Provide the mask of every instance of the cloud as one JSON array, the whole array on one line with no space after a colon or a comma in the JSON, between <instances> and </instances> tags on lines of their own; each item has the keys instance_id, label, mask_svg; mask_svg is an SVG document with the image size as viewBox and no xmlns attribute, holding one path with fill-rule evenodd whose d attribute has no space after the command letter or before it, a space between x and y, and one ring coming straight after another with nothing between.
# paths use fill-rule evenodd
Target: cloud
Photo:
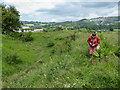
<instances>
[{"instance_id":1,"label":"cloud","mask_svg":"<svg viewBox=\"0 0 120 90\"><path fill-rule=\"evenodd\" d=\"M69 2L67 3L55 5L55 8L49 9L42 9L35 11L38 12L48 12L46 13L50 15L63 16L79 16L80 12L81 9L79 8L85 9L81 7L81 3L73 2Z\"/></svg>"},{"instance_id":2,"label":"cloud","mask_svg":"<svg viewBox=\"0 0 120 90\"><path fill-rule=\"evenodd\" d=\"M1 0L3 1L7 4L10 5L14 5L20 13L21 17L20 18L21 20L38 21L48 21L46 22L55 21L64 21L68 20L71 21L79 20L85 18L90 18L104 16L109 16L111 15L116 16L118 15L117 10L118 12L117 1L119 0L114 0L114 3L113 0L102 0L99 2L96 1L98 0L92 0L88 2L89 1L77 0L56 0L58 1L54 0Z\"/></svg>"},{"instance_id":3,"label":"cloud","mask_svg":"<svg viewBox=\"0 0 120 90\"><path fill-rule=\"evenodd\" d=\"M19 13L29 14L30 13L34 13L34 11L38 9L42 9L46 8L46 9L50 8L54 8L54 4L50 3L52 2L45 3L47 2L39 2L41 3L35 2L30 3L32 2L15 2L9 5L13 5L16 6L17 10L21 12ZM8 3L9 3L9 2L8 1ZM10 1L10 3L11 3L11 2Z\"/></svg>"},{"instance_id":4,"label":"cloud","mask_svg":"<svg viewBox=\"0 0 120 90\"><path fill-rule=\"evenodd\" d=\"M35 11L38 12L45 12L50 15L52 15L66 17L66 16L73 17L71 16L76 17L81 17L79 16L84 17L85 15L85 17L92 13L96 13L96 16L105 15L113 10L112 8L114 8L114 10L116 9L117 11L117 7L114 7L118 4L116 3L112 3L110 2L108 3L109 2L105 3L98 2L100 3L94 3L96 2L92 3L91 2L89 3L82 3L78 2L80 3L76 2L68 2L70 3L65 3L61 5L61 4L54 7L56 8L48 9L42 9Z\"/></svg>"},{"instance_id":5,"label":"cloud","mask_svg":"<svg viewBox=\"0 0 120 90\"><path fill-rule=\"evenodd\" d=\"M90 3L86 3L82 4L83 7L90 8L99 8L106 7L110 8L115 6L117 3L118 2L88 2Z\"/></svg>"},{"instance_id":6,"label":"cloud","mask_svg":"<svg viewBox=\"0 0 120 90\"><path fill-rule=\"evenodd\" d=\"M8 5L12 5L16 7L18 11L20 11L21 14L26 14L35 13L36 10L41 9L49 9L54 8L55 5L58 4L64 3L64 0L57 0L57 3L56 0L3 0L1 1Z\"/></svg>"}]
</instances>

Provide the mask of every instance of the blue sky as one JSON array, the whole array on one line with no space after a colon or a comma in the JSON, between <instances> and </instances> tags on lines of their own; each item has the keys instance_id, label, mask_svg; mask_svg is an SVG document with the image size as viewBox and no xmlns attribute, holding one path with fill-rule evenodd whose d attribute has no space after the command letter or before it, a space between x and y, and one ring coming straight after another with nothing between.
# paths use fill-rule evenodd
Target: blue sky
<instances>
[{"instance_id":1,"label":"blue sky","mask_svg":"<svg viewBox=\"0 0 120 90\"><path fill-rule=\"evenodd\" d=\"M76 21L85 18L89 19L92 18L99 17L104 16L102 17L109 16L117 16L118 14L118 0L113 0L115 1L109 0L102 0L99 2L97 2L97 0L86 1L80 0L74 0L74 3L73 0L43 0L45 1L41 0L2 0L2 3L4 3L8 5L14 5L20 13L20 20L25 21L33 21L50 22L55 22L72 21Z\"/></svg>"}]
</instances>

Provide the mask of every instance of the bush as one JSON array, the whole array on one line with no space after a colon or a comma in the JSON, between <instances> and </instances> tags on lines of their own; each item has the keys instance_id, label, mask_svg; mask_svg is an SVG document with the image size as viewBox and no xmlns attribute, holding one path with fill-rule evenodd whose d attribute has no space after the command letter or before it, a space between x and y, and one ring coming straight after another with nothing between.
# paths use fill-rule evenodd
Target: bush
<instances>
[{"instance_id":1,"label":"bush","mask_svg":"<svg viewBox=\"0 0 120 90\"><path fill-rule=\"evenodd\" d=\"M100 49L96 52L95 50L93 55L97 57L96 59L101 59L109 55L109 54L113 54L116 53L114 54L119 55L118 52L119 54L119 49L115 49L115 47L107 41L107 37L103 37L103 35L101 34L99 35L100 41Z\"/></svg>"},{"instance_id":2,"label":"bush","mask_svg":"<svg viewBox=\"0 0 120 90\"><path fill-rule=\"evenodd\" d=\"M88 32L88 30L84 28L80 28L79 31L82 32Z\"/></svg>"},{"instance_id":3,"label":"bush","mask_svg":"<svg viewBox=\"0 0 120 90\"><path fill-rule=\"evenodd\" d=\"M47 30L43 30L43 32L49 32Z\"/></svg>"},{"instance_id":4,"label":"bush","mask_svg":"<svg viewBox=\"0 0 120 90\"><path fill-rule=\"evenodd\" d=\"M110 28L110 31L114 31L114 29L112 28Z\"/></svg>"},{"instance_id":5,"label":"bush","mask_svg":"<svg viewBox=\"0 0 120 90\"><path fill-rule=\"evenodd\" d=\"M71 40L75 41L76 37L76 32L74 32L71 36L70 34Z\"/></svg>"},{"instance_id":6,"label":"bush","mask_svg":"<svg viewBox=\"0 0 120 90\"><path fill-rule=\"evenodd\" d=\"M22 35L22 33L14 32L10 32L8 35L14 38L20 38Z\"/></svg>"},{"instance_id":7,"label":"bush","mask_svg":"<svg viewBox=\"0 0 120 90\"><path fill-rule=\"evenodd\" d=\"M17 64L21 62L19 57L16 52L14 53L9 54L5 57L5 61L9 64Z\"/></svg>"},{"instance_id":8,"label":"bush","mask_svg":"<svg viewBox=\"0 0 120 90\"><path fill-rule=\"evenodd\" d=\"M118 48L116 48L114 52L116 56L118 56L119 58L120 54L120 47Z\"/></svg>"},{"instance_id":9,"label":"bush","mask_svg":"<svg viewBox=\"0 0 120 90\"><path fill-rule=\"evenodd\" d=\"M19 39L20 40L22 38L23 34L21 33L15 32L11 32L6 34L6 38L13 39L14 40L15 39Z\"/></svg>"},{"instance_id":10,"label":"bush","mask_svg":"<svg viewBox=\"0 0 120 90\"><path fill-rule=\"evenodd\" d=\"M32 32L26 32L28 33L24 33L22 37L22 40L26 42L34 40L33 39L32 35L31 37L32 33Z\"/></svg>"},{"instance_id":11,"label":"bush","mask_svg":"<svg viewBox=\"0 0 120 90\"><path fill-rule=\"evenodd\" d=\"M8 34L8 35L14 39L18 39L26 42L28 41L32 41L33 40L32 33L32 32L18 33L20 32L12 32Z\"/></svg>"}]
</instances>

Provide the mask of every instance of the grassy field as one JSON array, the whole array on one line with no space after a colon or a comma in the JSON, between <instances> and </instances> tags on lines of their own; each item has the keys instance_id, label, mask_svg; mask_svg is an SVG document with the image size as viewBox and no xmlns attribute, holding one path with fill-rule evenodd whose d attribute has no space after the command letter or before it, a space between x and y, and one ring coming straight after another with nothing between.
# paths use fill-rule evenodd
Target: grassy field
<instances>
[{"instance_id":1,"label":"grassy field","mask_svg":"<svg viewBox=\"0 0 120 90\"><path fill-rule=\"evenodd\" d=\"M0 90L2 87L2 35L0 30ZM1 27L0 29L1 31Z\"/></svg>"},{"instance_id":2,"label":"grassy field","mask_svg":"<svg viewBox=\"0 0 120 90\"><path fill-rule=\"evenodd\" d=\"M83 32L76 31L75 38L69 39L74 35L75 31L57 31L55 32L34 32L32 35L34 39L33 41L29 42L23 42L19 40L10 38L4 35L2 35L2 71L3 87L18 88L71 88L117 88L118 86L118 82L119 78L118 73L118 56L113 53L109 54L105 57L104 57L99 61L98 59L96 62L90 63L89 50L89 46L87 42L88 37L92 34L91 33ZM107 37L106 41L112 44L112 47L108 46L109 48L114 49L118 48L118 33L116 32L104 32L102 36ZM8 63L10 57L15 58L17 58L18 62L19 63ZM101 33L97 33L98 35Z\"/></svg>"},{"instance_id":3,"label":"grassy field","mask_svg":"<svg viewBox=\"0 0 120 90\"><path fill-rule=\"evenodd\" d=\"M34 24L24 24L27 26L34 26Z\"/></svg>"}]
</instances>

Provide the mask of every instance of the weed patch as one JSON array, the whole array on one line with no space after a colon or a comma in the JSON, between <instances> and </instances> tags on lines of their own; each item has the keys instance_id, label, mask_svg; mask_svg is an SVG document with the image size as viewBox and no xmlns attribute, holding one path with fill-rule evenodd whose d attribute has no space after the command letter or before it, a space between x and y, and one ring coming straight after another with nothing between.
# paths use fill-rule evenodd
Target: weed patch
<instances>
[{"instance_id":1,"label":"weed patch","mask_svg":"<svg viewBox=\"0 0 120 90\"><path fill-rule=\"evenodd\" d=\"M19 57L15 51L14 53L8 54L5 58L5 60L7 63L12 65L21 63L21 61Z\"/></svg>"}]
</instances>

